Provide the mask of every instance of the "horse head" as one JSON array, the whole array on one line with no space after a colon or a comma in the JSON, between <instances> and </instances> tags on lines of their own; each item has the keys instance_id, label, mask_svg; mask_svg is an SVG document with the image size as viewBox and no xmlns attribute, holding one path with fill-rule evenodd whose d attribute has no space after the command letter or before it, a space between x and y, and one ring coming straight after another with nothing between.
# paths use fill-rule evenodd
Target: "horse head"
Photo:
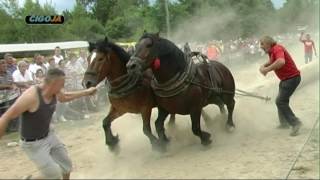
<instances>
[{"instance_id":1,"label":"horse head","mask_svg":"<svg viewBox=\"0 0 320 180\"><path fill-rule=\"evenodd\" d=\"M137 43L136 45L136 49L132 56L127 64L128 71L144 71L149 68L151 68L155 71L160 69L161 67L165 68L169 70L171 74L178 73L176 72L182 70L185 65L184 57L183 53L175 44L170 41L159 36L159 32L155 33L150 33L144 32L144 33Z\"/></svg>"},{"instance_id":2,"label":"horse head","mask_svg":"<svg viewBox=\"0 0 320 180\"><path fill-rule=\"evenodd\" d=\"M90 55L89 53L88 60L89 64L84 76L82 83L84 87L88 88L94 86L98 84L108 76L115 76L120 75L126 72L126 63L129 59L129 55L122 48L115 44L109 41L107 37L106 38L95 43L89 43L89 49ZM112 78L114 77L109 77Z\"/></svg>"}]
</instances>

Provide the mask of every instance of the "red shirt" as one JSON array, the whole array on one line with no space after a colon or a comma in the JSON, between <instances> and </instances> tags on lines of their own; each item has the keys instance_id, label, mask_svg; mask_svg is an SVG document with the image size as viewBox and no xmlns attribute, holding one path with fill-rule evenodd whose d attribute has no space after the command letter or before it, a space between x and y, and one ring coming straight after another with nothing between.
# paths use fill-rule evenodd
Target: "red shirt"
<instances>
[{"instance_id":1,"label":"red shirt","mask_svg":"<svg viewBox=\"0 0 320 180\"><path fill-rule=\"evenodd\" d=\"M277 44L270 48L268 55L269 53L270 62L271 64L277 60L277 59L281 58L285 60L285 63L280 69L274 70L276 74L280 80L284 80L300 75L300 71L297 68L293 60L290 55L284 47L280 45Z\"/></svg>"},{"instance_id":2,"label":"red shirt","mask_svg":"<svg viewBox=\"0 0 320 180\"><path fill-rule=\"evenodd\" d=\"M207 48L207 56L209 60L217 60L218 54L219 53L216 47L215 46L211 46Z\"/></svg>"},{"instance_id":3,"label":"red shirt","mask_svg":"<svg viewBox=\"0 0 320 180\"><path fill-rule=\"evenodd\" d=\"M312 53L312 47L314 46L314 42L311 40L302 40L303 44L304 42L304 47L305 53Z\"/></svg>"}]
</instances>

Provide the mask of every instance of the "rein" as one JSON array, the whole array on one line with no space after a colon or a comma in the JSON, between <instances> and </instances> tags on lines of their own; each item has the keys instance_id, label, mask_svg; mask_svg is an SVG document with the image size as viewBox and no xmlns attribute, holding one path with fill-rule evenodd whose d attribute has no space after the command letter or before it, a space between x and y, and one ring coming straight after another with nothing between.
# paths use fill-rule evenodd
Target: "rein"
<instances>
[{"instance_id":1,"label":"rein","mask_svg":"<svg viewBox=\"0 0 320 180\"><path fill-rule=\"evenodd\" d=\"M179 94L188 88L190 84L196 85L201 87L207 89L211 90L218 94L224 94L237 95L251 97L261 99L266 101L270 101L272 99L271 98L267 96L267 97L260 96L250 92L245 91L240 89L236 89L236 93L235 91L231 91L225 90L219 87L214 87L213 83L212 82L212 78L210 75L211 87L205 85L200 82L195 82L194 79L195 70L194 72L195 66L194 68L194 63L191 57L195 55L198 59L199 55L202 59L203 63L208 63L207 60L208 60L206 56L200 53L196 52L192 52L185 55L188 65L185 70L185 71L181 73L177 73L176 75L166 82L161 84L157 82L157 81L153 75L153 77L151 82L151 86L153 89L156 95L160 97L172 97Z\"/></svg>"}]
</instances>

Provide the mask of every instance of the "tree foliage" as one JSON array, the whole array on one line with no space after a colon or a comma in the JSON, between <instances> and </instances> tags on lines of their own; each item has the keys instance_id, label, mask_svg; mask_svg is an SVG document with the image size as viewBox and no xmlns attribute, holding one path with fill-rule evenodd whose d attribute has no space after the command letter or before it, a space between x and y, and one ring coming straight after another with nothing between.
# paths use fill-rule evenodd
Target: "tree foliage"
<instances>
[{"instance_id":1,"label":"tree foliage","mask_svg":"<svg viewBox=\"0 0 320 180\"><path fill-rule=\"evenodd\" d=\"M61 41L72 40L96 40L106 35L115 40L128 41L135 41L142 34L143 30L154 31L159 31L166 35L167 28L166 23L165 0L120 0L77 0L73 9L64 11L60 14L64 15L66 22L62 25L27 25L24 18L28 15L50 15L59 14L52 4L48 3L40 6L39 1L29 0L25 0L22 7L19 6L17 0L3 0L0 4L0 17L1 21L0 30L0 43L21 43ZM271 0L243 0L239 1L233 0L168 0L170 15L170 24L172 32L184 31L186 34L189 29L183 29L183 24L190 23L195 26L200 23L199 19L208 16L206 20L209 26L206 29L207 35L203 38L222 38L249 37L254 35L280 33L291 31L295 31L297 25L307 25L312 29L318 28L319 14L319 0L287 0L283 7L279 9L274 8ZM228 19L223 23L217 21L229 12L233 12L233 18Z\"/></svg>"}]
</instances>

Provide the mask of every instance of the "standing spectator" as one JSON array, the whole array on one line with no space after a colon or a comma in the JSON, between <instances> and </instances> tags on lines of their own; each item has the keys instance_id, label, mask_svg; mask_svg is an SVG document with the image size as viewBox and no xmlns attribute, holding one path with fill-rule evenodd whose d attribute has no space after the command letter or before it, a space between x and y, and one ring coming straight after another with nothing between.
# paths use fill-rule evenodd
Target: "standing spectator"
<instances>
[{"instance_id":1,"label":"standing spectator","mask_svg":"<svg viewBox=\"0 0 320 180\"><path fill-rule=\"evenodd\" d=\"M79 57L77 61L82 65L83 69L87 69L88 65L87 58L87 54L85 50L83 49L81 49L79 55Z\"/></svg>"},{"instance_id":2,"label":"standing spectator","mask_svg":"<svg viewBox=\"0 0 320 180\"><path fill-rule=\"evenodd\" d=\"M31 67L30 65L30 70L33 74L34 77L36 73L36 72L38 69L42 69L42 70L46 75L47 69L47 68L44 64L44 57L42 55L38 54L36 54L35 57L35 62Z\"/></svg>"},{"instance_id":3,"label":"standing spectator","mask_svg":"<svg viewBox=\"0 0 320 180\"><path fill-rule=\"evenodd\" d=\"M310 34L306 34L306 39L303 39L304 32L301 32L300 38L299 39L304 45L305 58L305 62L306 64L312 61L313 49L314 51L315 56L317 56L316 50L315 47L314 42L315 41L311 40Z\"/></svg>"},{"instance_id":4,"label":"standing spectator","mask_svg":"<svg viewBox=\"0 0 320 180\"><path fill-rule=\"evenodd\" d=\"M61 50L59 46L57 46L54 51L54 55L53 58L55 59L55 63L57 66L60 60L64 60L63 56L61 54Z\"/></svg>"},{"instance_id":5,"label":"standing spectator","mask_svg":"<svg viewBox=\"0 0 320 180\"><path fill-rule=\"evenodd\" d=\"M48 69L51 69L57 67L58 63L56 65L54 57L48 57Z\"/></svg>"},{"instance_id":6,"label":"standing spectator","mask_svg":"<svg viewBox=\"0 0 320 180\"><path fill-rule=\"evenodd\" d=\"M69 56L69 61L66 65L66 71L65 69L66 75L66 76L69 80L70 77L70 84L68 84L72 86L67 90L75 90L82 89L82 85L81 84L83 75L85 71L85 70L79 61L78 61L75 53L70 53Z\"/></svg>"},{"instance_id":7,"label":"standing spectator","mask_svg":"<svg viewBox=\"0 0 320 180\"><path fill-rule=\"evenodd\" d=\"M18 69L15 71L14 71L12 76L15 83L21 90L21 92L22 92L28 88L34 83L33 78L31 72L27 69L28 65L26 62L26 61L23 60L18 63Z\"/></svg>"},{"instance_id":8,"label":"standing spectator","mask_svg":"<svg viewBox=\"0 0 320 180\"><path fill-rule=\"evenodd\" d=\"M219 53L218 49L214 44L210 43L209 42L207 49L207 53L206 53L209 60L217 60L218 58Z\"/></svg>"},{"instance_id":9,"label":"standing spectator","mask_svg":"<svg viewBox=\"0 0 320 180\"><path fill-rule=\"evenodd\" d=\"M6 61L2 59L1 61L0 59L0 116L13 104L18 97L19 96L19 92L18 88L14 85L13 81L12 76L8 70L7 68ZM18 130L18 118L17 118L12 121L11 121L6 130L8 132L14 132Z\"/></svg>"},{"instance_id":10,"label":"standing spectator","mask_svg":"<svg viewBox=\"0 0 320 180\"><path fill-rule=\"evenodd\" d=\"M13 54L8 53L7 52L4 56L7 66L7 69L12 76L13 73L17 68L15 64L14 63L15 60L14 59L12 55Z\"/></svg>"},{"instance_id":11,"label":"standing spectator","mask_svg":"<svg viewBox=\"0 0 320 180\"><path fill-rule=\"evenodd\" d=\"M294 136L298 135L298 132L302 124L299 119L295 115L289 105L289 101L291 96L301 81L300 72L297 68L291 56L284 47L276 43L274 39L269 36L264 36L266 37L261 38L261 47L269 56L269 61L260 67L260 72L265 76L269 71L274 71L280 80L278 98L277 96L276 102L280 124L279 128L287 128L289 123L292 127L292 131L290 135Z\"/></svg>"}]
</instances>

